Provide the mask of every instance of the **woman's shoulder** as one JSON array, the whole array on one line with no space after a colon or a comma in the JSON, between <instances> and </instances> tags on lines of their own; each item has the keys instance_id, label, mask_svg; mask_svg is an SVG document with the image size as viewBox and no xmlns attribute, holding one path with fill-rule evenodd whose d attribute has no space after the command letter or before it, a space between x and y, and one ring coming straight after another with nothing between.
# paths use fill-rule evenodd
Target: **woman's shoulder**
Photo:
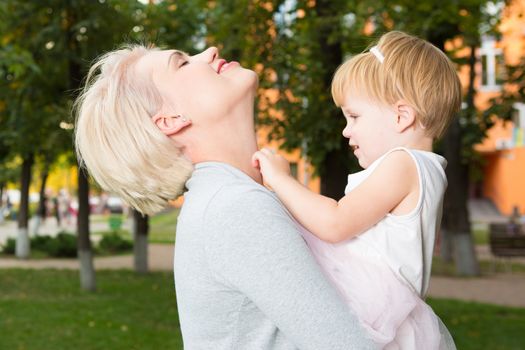
<instances>
[{"instance_id":1,"label":"woman's shoulder","mask_svg":"<svg viewBox=\"0 0 525 350\"><path fill-rule=\"evenodd\" d=\"M256 183L249 183L245 181L233 181L220 187L214 194L208 203L205 212L205 221L213 221L237 218L241 220L262 216L270 217L276 215L285 215L286 211L275 194L263 186Z\"/></svg>"}]
</instances>

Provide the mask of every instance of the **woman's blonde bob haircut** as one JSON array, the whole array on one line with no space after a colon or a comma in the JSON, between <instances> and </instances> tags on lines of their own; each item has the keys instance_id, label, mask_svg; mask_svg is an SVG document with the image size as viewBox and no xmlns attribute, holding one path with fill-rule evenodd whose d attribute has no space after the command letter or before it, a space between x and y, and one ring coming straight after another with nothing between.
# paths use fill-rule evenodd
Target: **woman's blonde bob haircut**
<instances>
[{"instance_id":1,"label":"woman's blonde bob haircut","mask_svg":"<svg viewBox=\"0 0 525 350\"><path fill-rule=\"evenodd\" d=\"M191 163L169 137L162 133L150 118L160 110L162 103L161 95L150 78L140 76L134 72L134 63L153 49L138 45L133 45L107 53L96 60L90 69L83 90L75 103L74 110L76 115L75 142L78 159L98 184L105 190L116 194L132 207L145 214L153 214L166 207L168 201L177 198L183 191L186 180L190 177L193 167Z\"/></svg>"},{"instance_id":2,"label":"woman's blonde bob haircut","mask_svg":"<svg viewBox=\"0 0 525 350\"><path fill-rule=\"evenodd\" d=\"M455 114L459 111L461 104L461 85L454 66L443 52L428 42L416 37L397 31L392 31L382 36L376 46L384 57L383 63L371 52L367 51L353 57L341 65L336 71L332 84L332 96L337 106L343 106L347 90L358 91L363 91L367 97L380 102L388 106L393 106L398 100L404 100L415 109L417 119L425 129L428 135L434 138L441 138Z\"/></svg>"}]
</instances>

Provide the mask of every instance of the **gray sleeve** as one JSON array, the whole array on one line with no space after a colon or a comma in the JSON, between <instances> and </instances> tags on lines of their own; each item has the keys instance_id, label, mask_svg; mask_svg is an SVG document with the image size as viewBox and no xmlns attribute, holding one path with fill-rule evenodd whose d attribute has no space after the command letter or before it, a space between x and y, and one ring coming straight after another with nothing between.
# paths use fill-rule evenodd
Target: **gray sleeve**
<instances>
[{"instance_id":1,"label":"gray sleeve","mask_svg":"<svg viewBox=\"0 0 525 350\"><path fill-rule=\"evenodd\" d=\"M245 295L284 333L286 337L300 349L322 350L353 349L372 349L376 348L366 336L365 330L359 325L355 316L341 300L333 287L329 284L309 251L296 226L276 199L262 190L252 190L237 194L228 192L228 188L223 188L210 204L206 213L204 225L212 236L206 251L210 266L221 279Z\"/></svg>"}]
</instances>

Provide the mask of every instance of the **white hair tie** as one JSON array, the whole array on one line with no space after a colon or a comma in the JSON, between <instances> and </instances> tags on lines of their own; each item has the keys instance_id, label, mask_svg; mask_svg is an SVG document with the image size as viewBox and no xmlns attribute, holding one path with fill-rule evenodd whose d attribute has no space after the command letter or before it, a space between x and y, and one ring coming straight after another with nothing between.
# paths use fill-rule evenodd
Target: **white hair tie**
<instances>
[{"instance_id":1,"label":"white hair tie","mask_svg":"<svg viewBox=\"0 0 525 350\"><path fill-rule=\"evenodd\" d=\"M373 46L369 51L382 63L384 62L384 57L383 55L377 46Z\"/></svg>"}]
</instances>

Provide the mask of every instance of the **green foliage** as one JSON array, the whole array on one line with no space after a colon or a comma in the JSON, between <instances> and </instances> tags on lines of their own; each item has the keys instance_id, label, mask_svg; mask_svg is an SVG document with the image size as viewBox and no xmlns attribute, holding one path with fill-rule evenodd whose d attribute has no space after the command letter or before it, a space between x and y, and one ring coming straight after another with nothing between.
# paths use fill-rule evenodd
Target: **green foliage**
<instances>
[{"instance_id":1,"label":"green foliage","mask_svg":"<svg viewBox=\"0 0 525 350\"><path fill-rule=\"evenodd\" d=\"M170 49L177 49L193 53L198 50L204 48L206 29L204 23L206 16L205 9L209 1L204 0L165 0L154 4L147 5L136 11L134 16L137 24L134 28L132 40L151 44Z\"/></svg>"},{"instance_id":2,"label":"green foliage","mask_svg":"<svg viewBox=\"0 0 525 350\"><path fill-rule=\"evenodd\" d=\"M108 234L103 235L103 236L99 243L98 247L101 252L111 254L124 252L128 252L133 248L133 243L128 240L123 238L122 235L114 231Z\"/></svg>"}]
</instances>

